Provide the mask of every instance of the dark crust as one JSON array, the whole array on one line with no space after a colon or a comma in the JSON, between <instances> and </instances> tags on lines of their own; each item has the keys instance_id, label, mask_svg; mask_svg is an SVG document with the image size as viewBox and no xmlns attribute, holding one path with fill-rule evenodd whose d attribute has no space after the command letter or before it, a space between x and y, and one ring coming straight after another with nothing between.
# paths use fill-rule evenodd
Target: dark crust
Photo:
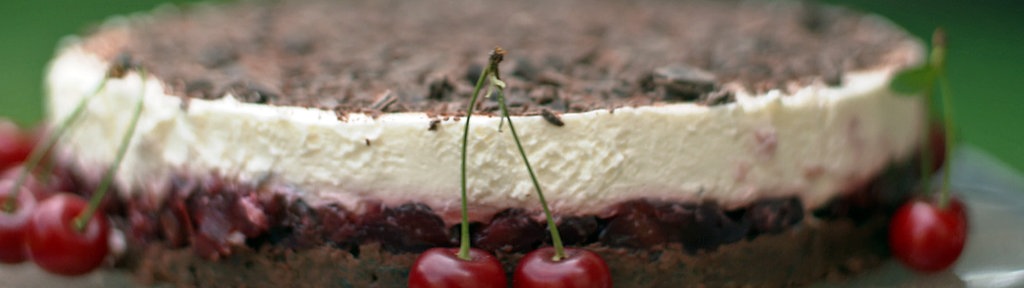
<instances>
[{"instance_id":1,"label":"dark crust","mask_svg":"<svg viewBox=\"0 0 1024 288\"><path fill-rule=\"evenodd\" d=\"M126 52L166 82L171 94L189 98L216 99L229 92L243 102L312 107L334 110L341 116L355 112L379 113L421 111L440 116L455 116L462 112L490 49L498 44L510 52L502 67L512 113L522 115L539 115L543 109L563 113L666 103L689 102L711 105L733 102L727 83L735 83L753 92L816 82L838 86L845 71L905 64L909 38L903 31L850 11L803 2L669 1L503 1L485 2L454 0L450 1L255 1L214 8L191 9L185 13L162 13L144 21L134 21L127 33L106 30L96 33L85 47L111 58ZM395 97L384 104L374 106L382 94ZM485 105L483 113L493 113L498 105Z\"/></svg>"},{"instance_id":2,"label":"dark crust","mask_svg":"<svg viewBox=\"0 0 1024 288\"><path fill-rule=\"evenodd\" d=\"M204 283L232 286L264 284L271 286L400 287L417 252L433 247L455 247L457 226L448 226L426 206L414 202L396 207L381 206L357 215L336 205L314 207L283 197L290 193L227 182L197 182L182 178L174 184L169 200L157 204L139 200L121 201L110 199L103 207L118 228L125 233L128 251L118 259L117 266L133 270L143 282L159 281L188 286ZM674 203L640 199L620 203L613 214L604 218L592 215L557 215L564 242L572 246L583 246L602 254L612 266L613 276L619 287L676 287L700 284L712 286L754 284L761 286L786 286L804 284L830 277L841 277L875 266L887 254L884 241L887 218L916 183L914 160L892 165L873 180L812 211L805 211L798 198L764 199L739 209L725 210L713 204ZM472 223L473 246L495 252L510 271L523 253L550 243L542 224L519 209L509 209L495 215L486 223ZM71 173L68 189L85 194L95 186Z\"/></svg>"},{"instance_id":3,"label":"dark crust","mask_svg":"<svg viewBox=\"0 0 1024 288\"><path fill-rule=\"evenodd\" d=\"M840 280L880 265L888 253L885 242L886 217L878 216L858 225L848 219L832 221L813 226L805 225L782 234L764 236L757 239L728 245L714 251L695 255L688 253L677 244L638 250L595 245L584 247L601 255L609 264L615 287L785 287L804 286L823 280ZM180 287L405 287L409 270L418 255L411 253L390 253L377 244L369 244L358 247L358 257L347 251L324 246L298 251L280 247L242 248L229 258L216 262L200 260L188 249L175 249L157 244L151 244L130 252L129 257L142 260L132 264L141 283L168 282ZM498 254L509 275L522 254Z\"/></svg>"}]
</instances>

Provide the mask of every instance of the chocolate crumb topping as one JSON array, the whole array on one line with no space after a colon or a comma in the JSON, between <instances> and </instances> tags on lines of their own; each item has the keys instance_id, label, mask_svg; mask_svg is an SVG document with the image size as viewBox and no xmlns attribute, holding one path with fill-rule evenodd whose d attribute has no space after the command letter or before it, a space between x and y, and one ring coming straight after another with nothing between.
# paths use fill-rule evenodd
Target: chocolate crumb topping
<instances>
[{"instance_id":1,"label":"chocolate crumb topping","mask_svg":"<svg viewBox=\"0 0 1024 288\"><path fill-rule=\"evenodd\" d=\"M645 0L629 3L618 1L507 1L484 3L463 0L408 2L370 1L256 1L160 13L145 21L132 21L126 37L113 30L102 30L88 41L112 40L115 50L136 60L168 84L168 94L204 99L217 99L229 92L243 102L322 108L338 112L340 120L349 112L380 113L430 111L439 116L456 116L462 111L482 67L488 48L498 44L510 51L505 65L508 98L525 101L510 112L517 115L544 115L545 110L567 113L632 106L687 102L715 105L733 102L731 87L743 87L752 93L816 82L839 86L843 72L906 63L909 36L899 29L846 10L802 2L679 1ZM105 57L114 57L108 45L85 45ZM380 91L391 91L386 99L379 99Z\"/></svg>"}]
</instances>

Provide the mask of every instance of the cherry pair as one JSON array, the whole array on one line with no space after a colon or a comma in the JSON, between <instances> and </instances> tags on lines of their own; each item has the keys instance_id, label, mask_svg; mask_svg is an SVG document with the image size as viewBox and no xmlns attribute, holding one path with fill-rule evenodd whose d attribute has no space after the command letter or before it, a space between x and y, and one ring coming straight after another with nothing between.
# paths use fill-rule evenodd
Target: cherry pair
<instances>
[{"instance_id":1,"label":"cherry pair","mask_svg":"<svg viewBox=\"0 0 1024 288\"><path fill-rule=\"evenodd\" d=\"M122 78L133 65L115 65L110 68L107 75L92 94L81 98L74 111L58 124L54 130L39 144L28 144L28 148L20 147L0 147L0 151L16 151L0 156L3 161L12 161L1 165L22 165L18 173L5 173L5 175L16 175L15 179L0 179L0 237L0 262L19 263L30 259L46 271L56 274L71 276L86 274L100 266L108 254L110 229L107 217L98 209L123 158L142 112L144 91L140 91L130 124L121 140L114 162L106 172L96 191L88 202L80 196L58 192L55 187L34 179L32 174L37 174L37 165L41 163L58 140L82 113L90 100L104 89L109 78ZM27 141L17 139L26 135L16 129L6 129L0 136L0 145L23 145ZM141 89L146 88L146 73L141 69L137 69L142 82ZM43 171L41 176L47 176L52 171ZM39 185L26 185L26 183L36 183Z\"/></svg>"},{"instance_id":2,"label":"cherry pair","mask_svg":"<svg viewBox=\"0 0 1024 288\"><path fill-rule=\"evenodd\" d=\"M609 267L596 253L583 249L565 249L566 258L554 261L555 249L551 247L545 247L533 251L525 255L519 262L513 273L513 283L515 287L610 287L611 281ZM507 278L500 262L488 252L478 249L471 249L471 259L467 260L459 259L457 248L433 248L421 254L410 273L409 287L508 287Z\"/></svg>"},{"instance_id":3,"label":"cherry pair","mask_svg":"<svg viewBox=\"0 0 1024 288\"><path fill-rule=\"evenodd\" d=\"M564 248L559 234L541 188L510 117L504 96L505 83L501 80L498 66L507 52L499 47L494 49L489 58L489 64L481 73L467 107L464 132L462 136L461 187L461 248L434 248L423 253L413 265L409 279L409 287L506 287L507 281L502 265L494 256L483 250L470 248L467 192L467 172L466 159L468 143L469 126L477 98L485 81L489 83L486 95L496 94L502 114L502 126L506 122L536 191L552 237L553 246L539 249L525 255L520 261L513 274L514 287L611 287L610 273L607 265L601 257L591 251L580 249Z\"/></svg>"},{"instance_id":4,"label":"cherry pair","mask_svg":"<svg viewBox=\"0 0 1024 288\"><path fill-rule=\"evenodd\" d=\"M17 179L10 176L31 177L18 175L29 172L28 167L16 167L11 169L20 173L5 173L5 177L0 180L0 244L0 262L11 264L20 263L30 259L43 269L52 273L71 276L85 274L99 266L105 258L109 249L108 243L109 227L103 213L95 213L77 225L75 219L87 206L87 202L79 196L67 194L57 194L40 200L36 197L54 194L50 191L32 191L39 189L52 189L50 185L31 179L37 185L26 185L17 182L30 182L23 179ZM23 139L26 134L16 129L3 128L0 132L0 159L4 159L3 166L19 165L28 158L34 142ZM10 145L26 145L26 147L14 147ZM5 121L0 126L7 126Z\"/></svg>"}]
</instances>

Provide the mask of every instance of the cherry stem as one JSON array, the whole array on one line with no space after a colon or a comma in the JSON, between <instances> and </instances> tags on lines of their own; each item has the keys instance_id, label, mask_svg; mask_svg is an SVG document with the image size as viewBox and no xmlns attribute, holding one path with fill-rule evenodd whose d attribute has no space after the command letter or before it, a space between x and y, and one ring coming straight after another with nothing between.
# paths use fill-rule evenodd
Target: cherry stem
<instances>
[{"instance_id":1,"label":"cherry stem","mask_svg":"<svg viewBox=\"0 0 1024 288\"><path fill-rule=\"evenodd\" d=\"M932 150L936 148L930 144L930 129L931 114L930 112L926 112L924 118L923 130L920 136L920 140L922 144L921 155L921 162L920 169L921 181L920 185L924 189L920 191L931 191L932 168L934 159L933 158ZM931 97L932 93L932 88L928 87L925 92L924 103L927 111L931 111L932 101Z\"/></svg>"},{"instance_id":2,"label":"cherry stem","mask_svg":"<svg viewBox=\"0 0 1024 288\"><path fill-rule=\"evenodd\" d=\"M467 189L467 156L468 136L470 129L470 119L473 114L477 99L480 91L483 86L484 81L489 74L491 69L490 65L485 67L477 81L467 109L464 132L462 140L461 155L461 218L460 241L460 248L458 252L457 257L463 260L471 260L470 253L470 241L468 212ZM496 48L491 57L494 63L493 59L500 48Z\"/></svg>"},{"instance_id":3,"label":"cherry stem","mask_svg":"<svg viewBox=\"0 0 1024 288\"><path fill-rule=\"evenodd\" d=\"M946 131L945 135L946 147L945 155L946 159L950 159L951 155L955 145L955 129L953 117L952 106L951 91L949 87L947 77L944 72L940 72L939 83L942 96L942 100L944 109L943 118ZM940 208L944 208L948 206L950 195L950 187L952 166L947 164L943 175L942 184L942 189L939 200Z\"/></svg>"},{"instance_id":4,"label":"cherry stem","mask_svg":"<svg viewBox=\"0 0 1024 288\"><path fill-rule=\"evenodd\" d=\"M125 132L119 145L116 157L110 168L105 174L100 184L92 196L88 206L77 217L73 219L73 226L76 231L80 232L84 231L88 222L96 212L106 194L111 183L127 151L128 146L133 135L143 110L144 99L147 81L147 75L144 69L138 68L138 74L141 79L141 86L140 91L128 129Z\"/></svg>"},{"instance_id":5,"label":"cherry stem","mask_svg":"<svg viewBox=\"0 0 1024 288\"><path fill-rule=\"evenodd\" d=\"M470 242L468 223L467 182L467 157L468 137L470 126L470 120L485 78L490 84L487 94L491 93L492 88L496 88L498 100L502 113L502 117L499 121L499 132L506 119L509 124L509 128L535 188L538 194L552 237L555 250L554 261L559 261L565 258L564 247L556 226L545 199L539 182L525 152L511 119L504 96L504 82L501 81L498 66L503 59L506 52L497 46L491 53L488 66L484 68L476 84L467 109L466 122L463 135L461 165L461 199L462 219L460 243L460 248L457 257L464 260L469 260Z\"/></svg>"},{"instance_id":6,"label":"cherry stem","mask_svg":"<svg viewBox=\"0 0 1024 288\"><path fill-rule=\"evenodd\" d=\"M507 120L509 129L515 141L516 145L528 171L533 184L536 190L544 212L552 238L555 252L552 261L560 261L566 257L563 244L561 238L550 211L538 180L534 172L519 138L513 124L512 120L508 111L503 91L504 85L498 85L497 93L498 101L504 118ZM500 80L495 76L493 80Z\"/></svg>"},{"instance_id":7,"label":"cherry stem","mask_svg":"<svg viewBox=\"0 0 1024 288\"><path fill-rule=\"evenodd\" d=\"M946 144L944 153L947 165L944 170L941 188L939 195L938 203L940 208L944 209L948 206L950 190L951 159L951 155L955 145L955 130L953 117L952 96L952 92L949 86L945 68L946 46L946 35L942 29L936 29L933 35L933 47L930 59L931 64L936 71L943 109L942 114L945 130L945 139Z\"/></svg>"},{"instance_id":8,"label":"cherry stem","mask_svg":"<svg viewBox=\"0 0 1024 288\"><path fill-rule=\"evenodd\" d=\"M43 144L33 149L19 174L9 192L10 197L3 203L3 211L9 213L14 212L17 208L17 199L21 190L20 188L27 180L28 176L46 155L49 150L55 145L58 140L84 111L89 101L105 88L109 77L105 76L94 90L87 96L80 99L72 113L63 119L51 134L47 136Z\"/></svg>"}]
</instances>

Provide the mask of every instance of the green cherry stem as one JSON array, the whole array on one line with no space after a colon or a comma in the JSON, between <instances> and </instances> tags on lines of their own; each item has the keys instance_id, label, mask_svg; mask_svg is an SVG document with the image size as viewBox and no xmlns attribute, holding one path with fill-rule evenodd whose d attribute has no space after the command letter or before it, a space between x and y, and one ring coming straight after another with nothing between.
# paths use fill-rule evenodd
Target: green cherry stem
<instances>
[{"instance_id":1,"label":"green cherry stem","mask_svg":"<svg viewBox=\"0 0 1024 288\"><path fill-rule=\"evenodd\" d=\"M943 111L942 115L945 129L945 136L946 148L943 152L949 164L955 147L955 135L956 133L954 125L952 101L952 93L946 73L946 57L947 49L946 45L947 41L945 32L941 28L934 31L932 39L932 44L933 48L929 60L935 71L941 97ZM941 188L938 201L939 207L945 209L948 205L950 195L950 183L951 165L947 164L943 176Z\"/></svg>"},{"instance_id":2,"label":"green cherry stem","mask_svg":"<svg viewBox=\"0 0 1024 288\"><path fill-rule=\"evenodd\" d=\"M105 76L94 90L86 96L81 98L70 115L64 118L50 135L47 136L45 142L40 146L33 149L21 172L19 174L8 195L13 195L4 202L2 207L4 212L12 212L17 208L15 199L18 199L17 194L21 191L20 187L27 181L28 176L46 155L49 150L55 145L58 140L84 111L89 101L104 89L108 81L109 77Z\"/></svg>"},{"instance_id":3,"label":"green cherry stem","mask_svg":"<svg viewBox=\"0 0 1024 288\"><path fill-rule=\"evenodd\" d=\"M953 118L951 88L950 90L947 78L943 70L938 79L942 97L942 102L944 111L943 115L943 119L946 131L945 136L946 145L945 158L949 160L955 145L955 126ZM950 196L950 175L952 171L951 165L947 164L943 174L942 185L942 189L940 193L939 203L941 208L947 208Z\"/></svg>"},{"instance_id":4,"label":"green cherry stem","mask_svg":"<svg viewBox=\"0 0 1024 288\"><path fill-rule=\"evenodd\" d=\"M91 198L89 204L86 209L73 220L73 227L78 231L84 231L85 227L89 220L96 212L117 172L123 159L126 154L128 146L131 140L143 110L147 80L147 74L144 69L139 68L137 73L141 79L141 86L139 96L136 101L133 114L128 128L123 135L117 151L116 157L110 168L106 172L100 184Z\"/></svg>"},{"instance_id":5,"label":"green cherry stem","mask_svg":"<svg viewBox=\"0 0 1024 288\"><path fill-rule=\"evenodd\" d=\"M500 59L495 62L495 58L498 53L505 53L499 48L495 48L490 57L491 62L482 72L476 83L474 90L467 108L464 131L462 139L461 154L461 177L460 181L461 195L461 217L460 240L460 248L456 256L463 260L471 260L470 253L470 239L468 213L467 188L467 160L468 136L470 129L470 119L473 114L477 99L480 91L486 78L491 72L492 66L496 66Z\"/></svg>"},{"instance_id":6,"label":"green cherry stem","mask_svg":"<svg viewBox=\"0 0 1024 288\"><path fill-rule=\"evenodd\" d=\"M563 244L561 238L550 211L538 180L525 152L514 126L508 110L503 91L504 89L504 83L494 75L492 75L491 82L498 85L497 94L499 104L503 117L507 120L509 129L510 130L519 152L529 173L529 175L536 190L544 212L552 238L555 252L552 261L560 261L566 257Z\"/></svg>"},{"instance_id":7,"label":"green cherry stem","mask_svg":"<svg viewBox=\"0 0 1024 288\"><path fill-rule=\"evenodd\" d=\"M936 149L930 145L929 135L930 123L931 119L932 93L933 88L928 87L924 93L924 105L926 108L926 112L924 116L923 130L919 138L922 144L922 147L920 151L921 162L919 166L921 181L920 185L924 189L920 191L931 191L932 168L934 159L933 158L932 150Z\"/></svg>"}]
</instances>

